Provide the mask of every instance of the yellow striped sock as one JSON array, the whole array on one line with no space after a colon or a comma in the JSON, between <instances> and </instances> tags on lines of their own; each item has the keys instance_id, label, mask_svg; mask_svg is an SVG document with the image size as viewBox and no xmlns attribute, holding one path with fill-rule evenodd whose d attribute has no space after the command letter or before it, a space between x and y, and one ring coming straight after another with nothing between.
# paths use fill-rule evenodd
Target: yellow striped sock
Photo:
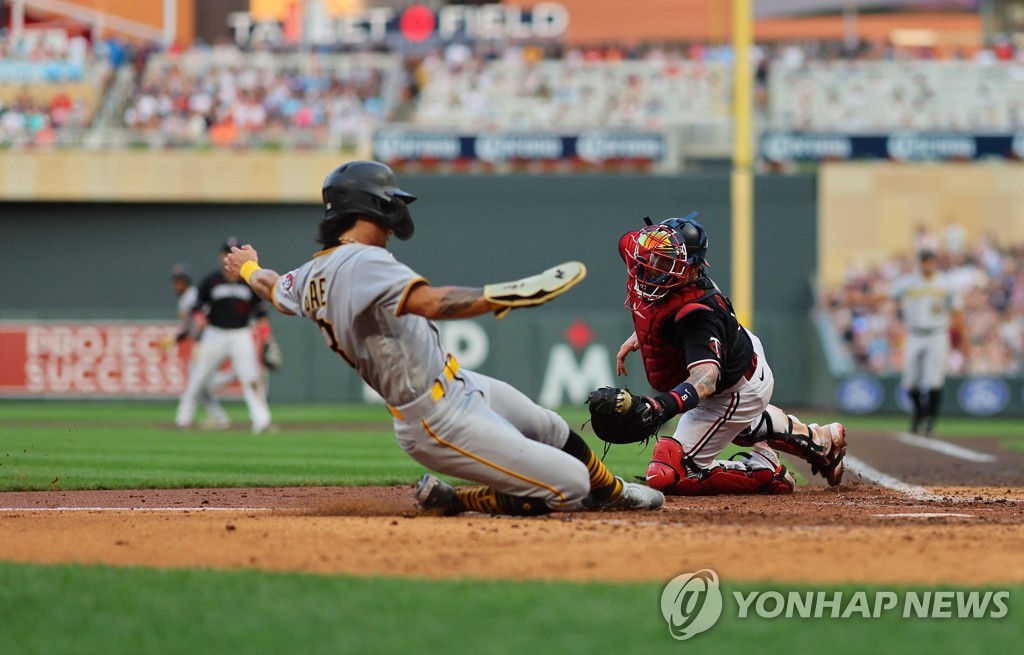
<instances>
[{"instance_id":1,"label":"yellow striped sock","mask_svg":"<svg viewBox=\"0 0 1024 655\"><path fill-rule=\"evenodd\" d=\"M505 513L499 504L495 490L489 487L475 487L467 489L459 489L456 493L456 498L470 511L495 514L501 513Z\"/></svg>"},{"instance_id":2,"label":"yellow striped sock","mask_svg":"<svg viewBox=\"0 0 1024 655\"><path fill-rule=\"evenodd\" d=\"M494 514L518 516L532 516L549 513L551 510L541 498L516 496L503 493L488 487L477 487L466 490L457 490L456 499L466 510Z\"/></svg>"},{"instance_id":3,"label":"yellow striped sock","mask_svg":"<svg viewBox=\"0 0 1024 655\"><path fill-rule=\"evenodd\" d=\"M622 481L614 476L593 451L591 451L587 463L587 468L590 476L591 492L594 497L600 500L611 500L617 498L622 491L623 487Z\"/></svg>"}]
</instances>

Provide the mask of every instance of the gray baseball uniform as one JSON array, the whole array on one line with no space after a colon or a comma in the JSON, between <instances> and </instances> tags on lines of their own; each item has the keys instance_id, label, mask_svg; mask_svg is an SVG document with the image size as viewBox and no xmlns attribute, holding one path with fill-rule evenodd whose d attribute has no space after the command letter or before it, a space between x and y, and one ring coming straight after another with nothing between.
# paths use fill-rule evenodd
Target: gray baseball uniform
<instances>
[{"instance_id":1,"label":"gray baseball uniform","mask_svg":"<svg viewBox=\"0 0 1024 655\"><path fill-rule=\"evenodd\" d=\"M590 490L589 472L581 461L561 450L568 438L569 427L559 415L536 404L509 384L462 368L442 347L437 326L425 317L402 313L410 290L427 280L397 260L384 248L352 243L322 251L301 267L280 276L273 290L273 302L280 311L308 317L322 329L328 346L341 356L389 404L399 445L417 461L432 470L485 484L505 494L540 498L556 511L578 509Z\"/></svg>"},{"instance_id":2,"label":"gray baseball uniform","mask_svg":"<svg viewBox=\"0 0 1024 655\"><path fill-rule=\"evenodd\" d=\"M905 347L902 384L904 388L925 390L942 388L944 382L947 358L949 353L950 312L960 309L960 302L952 285L942 273L937 272L930 278L925 278L919 271L898 280L892 287L890 293L892 297L900 301L902 316L907 328L907 335Z\"/></svg>"},{"instance_id":3,"label":"gray baseball uniform","mask_svg":"<svg viewBox=\"0 0 1024 655\"><path fill-rule=\"evenodd\" d=\"M234 369L220 370L214 373L207 386L199 391L198 403L203 406L207 414L207 421L203 423L205 427L227 428L230 424L230 418L214 394L219 389L233 381L236 377ZM178 298L177 311L180 324L179 329L179 334L194 339L190 357L188 372L188 379L196 378L199 359L201 331L196 329L191 317L198 295L198 290L196 286L190 284Z\"/></svg>"}]
</instances>

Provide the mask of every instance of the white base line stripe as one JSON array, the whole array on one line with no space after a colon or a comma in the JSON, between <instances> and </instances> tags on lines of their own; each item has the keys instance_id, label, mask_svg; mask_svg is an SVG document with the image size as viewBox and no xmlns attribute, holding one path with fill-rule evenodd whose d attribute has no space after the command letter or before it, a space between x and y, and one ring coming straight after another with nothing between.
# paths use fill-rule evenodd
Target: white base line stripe
<instances>
[{"instance_id":1,"label":"white base line stripe","mask_svg":"<svg viewBox=\"0 0 1024 655\"><path fill-rule=\"evenodd\" d=\"M76 511L109 512L113 511L120 512L202 512L225 511L241 512L272 511L273 508L260 507L256 508L239 507L235 508L227 507L146 507L139 508L133 507L21 507L19 508L0 508L0 512L39 512L54 511L67 512Z\"/></svg>"},{"instance_id":2,"label":"white base line stripe","mask_svg":"<svg viewBox=\"0 0 1024 655\"><path fill-rule=\"evenodd\" d=\"M889 513L873 514L874 517L882 517L886 518L893 517L918 518L973 518L975 515L962 513L947 513L924 512L920 513Z\"/></svg>"},{"instance_id":3,"label":"white base line stripe","mask_svg":"<svg viewBox=\"0 0 1024 655\"><path fill-rule=\"evenodd\" d=\"M942 500L941 496L935 494L922 487L906 483L874 468L854 457L846 455L844 461L847 472L852 472L867 480L887 488L895 490L905 494L916 500Z\"/></svg>"},{"instance_id":4,"label":"white base line stripe","mask_svg":"<svg viewBox=\"0 0 1024 655\"><path fill-rule=\"evenodd\" d=\"M994 455L979 452L947 442L908 433L901 433L897 435L897 440L902 443L932 450L949 456L980 463L989 463L997 460Z\"/></svg>"}]
</instances>

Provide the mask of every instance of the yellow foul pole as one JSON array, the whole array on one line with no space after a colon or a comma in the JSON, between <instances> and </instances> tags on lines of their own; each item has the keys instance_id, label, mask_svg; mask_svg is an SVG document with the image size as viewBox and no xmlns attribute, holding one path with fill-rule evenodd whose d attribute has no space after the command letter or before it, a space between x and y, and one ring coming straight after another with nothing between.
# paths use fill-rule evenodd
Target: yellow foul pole
<instances>
[{"instance_id":1,"label":"yellow foul pole","mask_svg":"<svg viewBox=\"0 0 1024 655\"><path fill-rule=\"evenodd\" d=\"M752 0L732 0L732 41L734 53L733 102L734 137L731 188L732 226L732 281L730 295L739 321L748 328L753 328L753 178L752 174L753 140L752 108L753 104L753 77L750 58L753 36Z\"/></svg>"}]
</instances>

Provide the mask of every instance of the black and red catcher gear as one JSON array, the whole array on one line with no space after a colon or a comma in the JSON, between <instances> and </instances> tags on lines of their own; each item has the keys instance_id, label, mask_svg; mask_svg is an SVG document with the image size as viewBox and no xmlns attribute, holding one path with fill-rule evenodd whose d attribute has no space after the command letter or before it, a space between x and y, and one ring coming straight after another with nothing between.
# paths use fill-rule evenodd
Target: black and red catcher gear
<instances>
[{"instance_id":1,"label":"black and red catcher gear","mask_svg":"<svg viewBox=\"0 0 1024 655\"><path fill-rule=\"evenodd\" d=\"M628 233L620 239L619 248L627 267L628 274L626 307L632 311L639 311L666 296L671 291L687 284L697 277L690 273L702 273L707 263L705 258L708 246L708 238L705 230L694 218L700 214L694 212L683 218L671 218L638 231Z\"/></svg>"}]
</instances>

